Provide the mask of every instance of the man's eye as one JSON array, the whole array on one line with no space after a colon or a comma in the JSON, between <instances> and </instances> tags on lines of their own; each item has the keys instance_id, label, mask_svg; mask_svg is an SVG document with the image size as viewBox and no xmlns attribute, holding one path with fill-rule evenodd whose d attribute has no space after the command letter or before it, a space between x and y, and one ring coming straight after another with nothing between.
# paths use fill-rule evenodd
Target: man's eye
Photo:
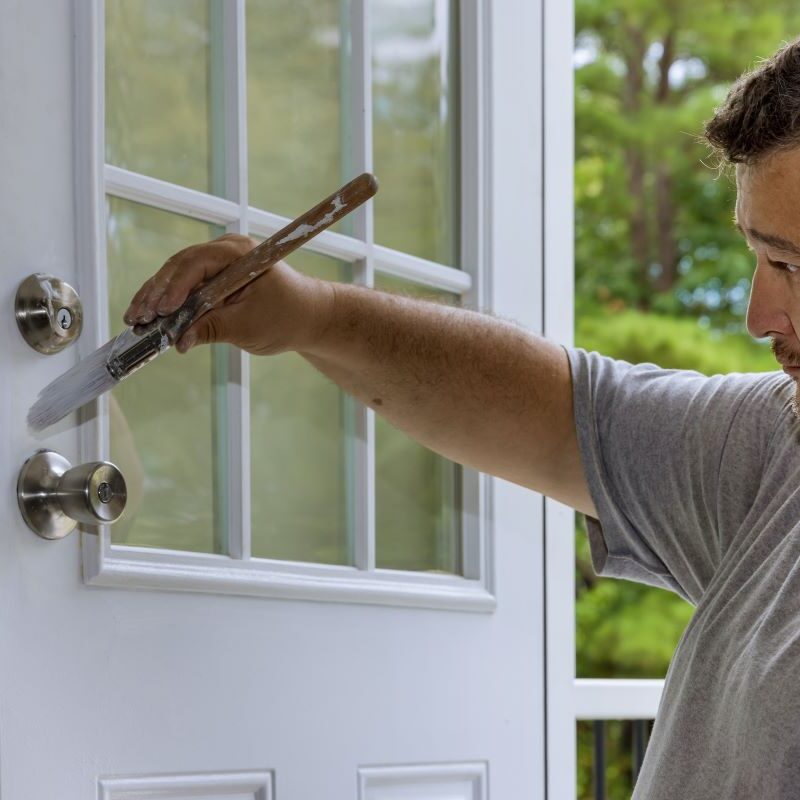
<instances>
[{"instance_id":1,"label":"man's eye","mask_svg":"<svg viewBox=\"0 0 800 800\"><path fill-rule=\"evenodd\" d=\"M774 261L770 259L769 261L770 265L777 269L793 274L800 272L800 266L799 266L785 262Z\"/></svg>"}]
</instances>

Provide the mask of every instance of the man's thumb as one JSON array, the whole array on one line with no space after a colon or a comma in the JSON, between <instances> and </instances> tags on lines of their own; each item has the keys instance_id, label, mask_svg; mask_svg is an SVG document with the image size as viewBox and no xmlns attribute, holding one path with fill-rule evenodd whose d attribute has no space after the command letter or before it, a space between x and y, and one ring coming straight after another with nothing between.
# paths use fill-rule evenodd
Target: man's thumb
<instances>
[{"instance_id":1,"label":"man's thumb","mask_svg":"<svg viewBox=\"0 0 800 800\"><path fill-rule=\"evenodd\" d=\"M176 347L179 352L184 353L196 345L221 342L225 340L229 320L225 319L224 309L213 309L204 314L179 340Z\"/></svg>"}]
</instances>

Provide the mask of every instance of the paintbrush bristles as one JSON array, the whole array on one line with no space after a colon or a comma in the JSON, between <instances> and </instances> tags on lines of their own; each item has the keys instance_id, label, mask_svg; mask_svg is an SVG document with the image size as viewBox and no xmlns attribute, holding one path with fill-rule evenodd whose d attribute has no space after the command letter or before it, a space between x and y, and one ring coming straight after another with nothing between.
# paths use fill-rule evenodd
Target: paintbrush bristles
<instances>
[{"instance_id":1,"label":"paintbrush bristles","mask_svg":"<svg viewBox=\"0 0 800 800\"><path fill-rule=\"evenodd\" d=\"M116 337L78 363L65 373L50 383L39 393L38 398L28 413L27 421L30 428L38 432L57 422L79 407L107 391L117 383L107 369L107 362L118 337Z\"/></svg>"}]
</instances>

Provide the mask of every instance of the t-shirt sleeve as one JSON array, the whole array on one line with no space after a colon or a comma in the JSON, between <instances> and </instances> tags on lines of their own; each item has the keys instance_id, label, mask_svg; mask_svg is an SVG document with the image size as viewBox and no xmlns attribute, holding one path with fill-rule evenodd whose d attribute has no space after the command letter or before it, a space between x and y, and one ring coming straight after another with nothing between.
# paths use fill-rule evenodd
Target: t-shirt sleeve
<instances>
[{"instance_id":1,"label":"t-shirt sleeve","mask_svg":"<svg viewBox=\"0 0 800 800\"><path fill-rule=\"evenodd\" d=\"M781 373L738 373L708 377L693 371L664 369L650 363L634 365L579 348L566 348L573 380L573 409L581 460L598 519L586 516L593 565L597 574L627 579L669 589L697 605L753 501L761 480L770 439L778 414L786 410L786 377Z\"/></svg>"}]
</instances>

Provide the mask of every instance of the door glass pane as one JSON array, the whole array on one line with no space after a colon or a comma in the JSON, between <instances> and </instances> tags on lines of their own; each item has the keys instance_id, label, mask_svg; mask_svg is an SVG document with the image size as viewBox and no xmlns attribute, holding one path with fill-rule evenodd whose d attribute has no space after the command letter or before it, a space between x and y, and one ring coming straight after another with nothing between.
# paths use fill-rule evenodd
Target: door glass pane
<instances>
[{"instance_id":1,"label":"door glass pane","mask_svg":"<svg viewBox=\"0 0 800 800\"><path fill-rule=\"evenodd\" d=\"M461 467L423 447L376 415L375 422L376 448L376 566L380 568L439 572L462 574L461 541ZM376 278L376 288L414 296L427 297L454 304L458 303L459 297L386 276Z\"/></svg>"},{"instance_id":2,"label":"door glass pane","mask_svg":"<svg viewBox=\"0 0 800 800\"><path fill-rule=\"evenodd\" d=\"M247 0L247 77L250 205L294 218L338 188L344 176L352 177L352 168L342 161L341 150L348 135L345 129L350 115L342 113L348 82L344 77L348 14L350 3L346 0Z\"/></svg>"},{"instance_id":3,"label":"door glass pane","mask_svg":"<svg viewBox=\"0 0 800 800\"><path fill-rule=\"evenodd\" d=\"M222 0L106 0L106 159L109 163L164 180L207 192L212 190L211 137L212 94L220 97L221 61L221 38L216 32ZM216 34L212 38L212 22ZM221 153L221 141L216 148Z\"/></svg>"},{"instance_id":4,"label":"door glass pane","mask_svg":"<svg viewBox=\"0 0 800 800\"><path fill-rule=\"evenodd\" d=\"M111 437L111 460L121 468L129 486L129 502L123 518L110 528L112 543L217 553L226 551L224 531L215 521L215 499L225 488L214 486L214 439L212 391L212 348L202 346L181 357L173 349L158 357L144 369L117 384L110 396ZM208 224L116 198L109 198L107 223L110 331L117 333L123 329L122 315L135 291L170 256L188 245L216 237L223 232Z\"/></svg>"},{"instance_id":5,"label":"door glass pane","mask_svg":"<svg viewBox=\"0 0 800 800\"><path fill-rule=\"evenodd\" d=\"M352 466L353 401L297 354L288 353L277 356L251 358L251 408L252 554L264 558L336 564L353 564L352 544L353 516ZM311 253L297 252L289 260L296 269L325 280L350 281L351 265Z\"/></svg>"},{"instance_id":6,"label":"door glass pane","mask_svg":"<svg viewBox=\"0 0 800 800\"><path fill-rule=\"evenodd\" d=\"M458 17L456 0L372 0L370 7L372 20L374 169L381 183L381 191L375 201L375 237L379 244L452 266L459 264L459 100Z\"/></svg>"}]
</instances>

